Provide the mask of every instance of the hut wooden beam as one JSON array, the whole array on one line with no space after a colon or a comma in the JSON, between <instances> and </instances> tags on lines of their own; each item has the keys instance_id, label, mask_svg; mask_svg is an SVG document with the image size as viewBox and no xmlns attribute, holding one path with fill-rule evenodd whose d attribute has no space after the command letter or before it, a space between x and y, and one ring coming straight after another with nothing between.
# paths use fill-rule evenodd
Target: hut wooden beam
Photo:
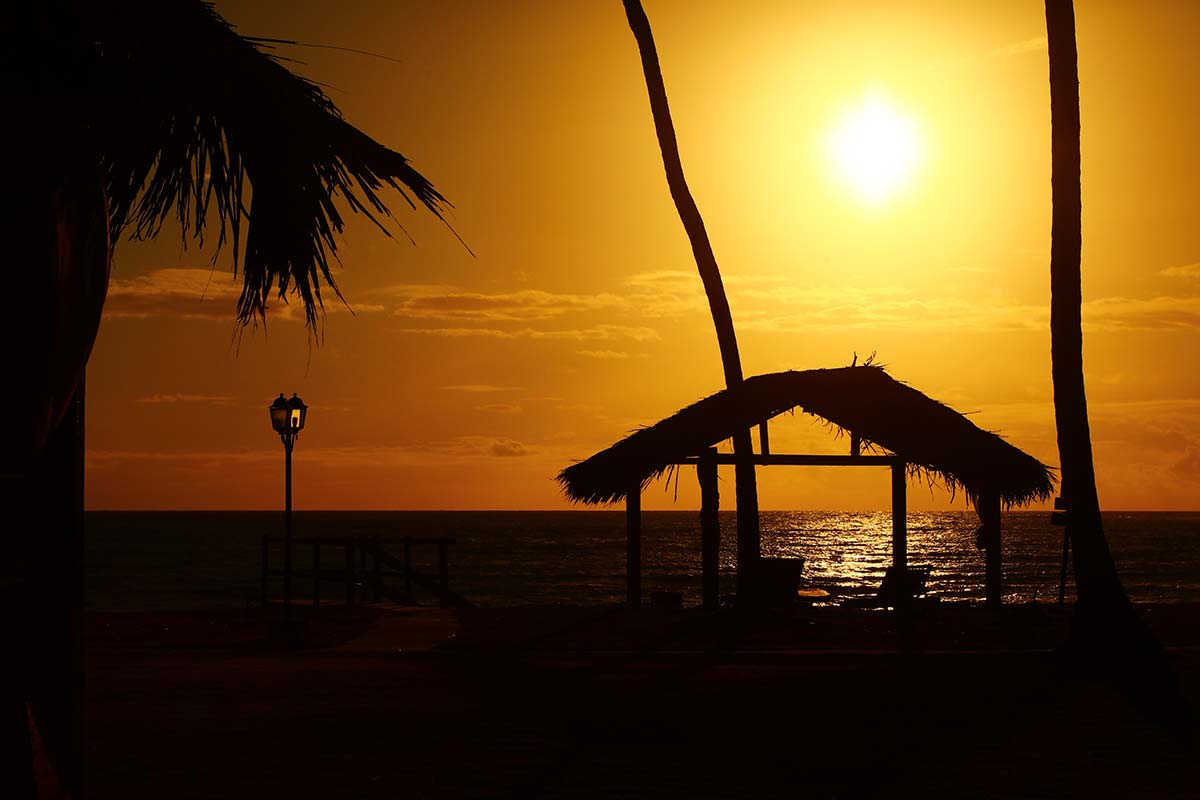
<instances>
[{"instance_id":1,"label":"hut wooden beam","mask_svg":"<svg viewBox=\"0 0 1200 800\"><path fill-rule=\"evenodd\" d=\"M626 498L627 558L627 604L634 609L641 606L641 508L640 501L641 489L640 485L636 485L628 491Z\"/></svg>"},{"instance_id":2,"label":"hut wooden beam","mask_svg":"<svg viewBox=\"0 0 1200 800\"><path fill-rule=\"evenodd\" d=\"M719 607L719 550L720 542L719 499L717 450L713 447L700 457L697 466L697 475L701 491L701 509L700 513L702 556L702 601L704 609L713 610Z\"/></svg>"},{"instance_id":3,"label":"hut wooden beam","mask_svg":"<svg viewBox=\"0 0 1200 800\"><path fill-rule=\"evenodd\" d=\"M977 501L977 508L982 524L981 540L985 550L985 596L987 605L994 608L1001 605L1003 594L1001 535L1001 500L997 493L989 493L980 496Z\"/></svg>"}]
</instances>

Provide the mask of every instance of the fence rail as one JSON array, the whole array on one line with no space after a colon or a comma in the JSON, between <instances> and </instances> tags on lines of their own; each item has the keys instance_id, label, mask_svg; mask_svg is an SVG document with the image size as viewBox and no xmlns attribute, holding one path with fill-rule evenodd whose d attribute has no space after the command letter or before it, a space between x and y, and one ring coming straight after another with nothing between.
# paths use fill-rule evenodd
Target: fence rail
<instances>
[{"instance_id":1,"label":"fence rail","mask_svg":"<svg viewBox=\"0 0 1200 800\"><path fill-rule=\"evenodd\" d=\"M387 599L405 604L418 604L414 594L414 586L433 595L443 608L468 607L472 604L450 588L449 550L456 540L448 536L435 538L359 536L355 537L293 537L292 546L310 546L312 568L295 568L299 559L293 556L292 577L312 580L312 605L320 606L322 582L341 583L346 605ZM285 576L284 569L271 567L271 544L284 544L284 537L264 535L261 541L261 592L263 606L268 603L270 578ZM417 569L413 557L415 548L437 547L437 575L429 575ZM336 567L322 567L322 550L342 562ZM400 547L402 555L397 556L384 548Z\"/></svg>"}]
</instances>

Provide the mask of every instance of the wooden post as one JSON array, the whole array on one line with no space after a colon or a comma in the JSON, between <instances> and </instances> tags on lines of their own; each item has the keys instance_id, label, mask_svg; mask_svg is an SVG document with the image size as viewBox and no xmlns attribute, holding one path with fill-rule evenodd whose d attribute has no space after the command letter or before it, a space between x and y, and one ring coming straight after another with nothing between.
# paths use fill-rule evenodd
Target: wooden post
<instances>
[{"instance_id":1,"label":"wooden post","mask_svg":"<svg viewBox=\"0 0 1200 800\"><path fill-rule=\"evenodd\" d=\"M438 540L439 552L439 581L441 589L441 608L450 608L449 597L448 541L444 536Z\"/></svg>"},{"instance_id":2,"label":"wooden post","mask_svg":"<svg viewBox=\"0 0 1200 800\"><path fill-rule=\"evenodd\" d=\"M381 576L380 551L379 536L373 537L373 597L375 602L380 602L382 597L381 590Z\"/></svg>"},{"instance_id":3,"label":"wooden post","mask_svg":"<svg viewBox=\"0 0 1200 800\"><path fill-rule=\"evenodd\" d=\"M316 541L313 545L313 606L318 608L320 601L320 542Z\"/></svg>"},{"instance_id":4,"label":"wooden post","mask_svg":"<svg viewBox=\"0 0 1200 800\"><path fill-rule=\"evenodd\" d=\"M753 602L756 589L755 580L761 553L761 535L755 473L756 467L752 456L739 456L735 451L735 488L737 523L737 595L739 604L745 607Z\"/></svg>"},{"instance_id":5,"label":"wooden post","mask_svg":"<svg viewBox=\"0 0 1200 800\"><path fill-rule=\"evenodd\" d=\"M759 424L760 451L762 455L770 455L770 450L768 428L768 421L765 420Z\"/></svg>"},{"instance_id":6,"label":"wooden post","mask_svg":"<svg viewBox=\"0 0 1200 800\"><path fill-rule=\"evenodd\" d=\"M268 600L269 558L269 538L265 533L262 538L262 563L261 586L261 604L264 609L267 606Z\"/></svg>"},{"instance_id":7,"label":"wooden post","mask_svg":"<svg viewBox=\"0 0 1200 800\"><path fill-rule=\"evenodd\" d=\"M410 538L406 537L403 542L404 562L404 571L403 575L405 596L408 601L412 603L412 576L413 572L412 561L412 543Z\"/></svg>"},{"instance_id":8,"label":"wooden post","mask_svg":"<svg viewBox=\"0 0 1200 800\"><path fill-rule=\"evenodd\" d=\"M907 540L906 517L907 512L906 497L906 462L898 457L891 467L892 487L892 556L893 566L902 571L907 569Z\"/></svg>"},{"instance_id":9,"label":"wooden post","mask_svg":"<svg viewBox=\"0 0 1200 800\"><path fill-rule=\"evenodd\" d=\"M345 548L345 602L348 607L352 607L355 602L355 591L354 582L355 578L354 569L354 543L346 543Z\"/></svg>"},{"instance_id":10,"label":"wooden post","mask_svg":"<svg viewBox=\"0 0 1200 800\"><path fill-rule=\"evenodd\" d=\"M1070 552L1070 541L1069 530L1064 526L1063 544L1058 599L1058 604L1062 606L1065 602L1066 585Z\"/></svg>"},{"instance_id":11,"label":"wooden post","mask_svg":"<svg viewBox=\"0 0 1200 800\"><path fill-rule=\"evenodd\" d=\"M362 598L365 602L367 598L366 589L366 585L368 572L367 563L367 549L364 545L364 541L360 539L358 543L358 573L359 579L363 584Z\"/></svg>"},{"instance_id":12,"label":"wooden post","mask_svg":"<svg viewBox=\"0 0 1200 800\"><path fill-rule=\"evenodd\" d=\"M627 604L634 609L641 606L641 536L640 485L636 485L627 492L626 499L627 555Z\"/></svg>"},{"instance_id":13,"label":"wooden post","mask_svg":"<svg viewBox=\"0 0 1200 800\"><path fill-rule=\"evenodd\" d=\"M983 526L983 542L985 549L985 590L986 604L993 608L1001 606L1003 593L1002 584L1001 521L1001 500L997 493L982 494L978 500L979 506L978 510Z\"/></svg>"},{"instance_id":14,"label":"wooden post","mask_svg":"<svg viewBox=\"0 0 1200 800\"><path fill-rule=\"evenodd\" d=\"M850 437L850 456L855 457L859 457L861 454L861 439L858 433L851 432Z\"/></svg>"},{"instance_id":15,"label":"wooden post","mask_svg":"<svg viewBox=\"0 0 1200 800\"><path fill-rule=\"evenodd\" d=\"M710 449L700 457L697 467L697 474L701 490L701 508L700 513L702 556L702 597L703 607L708 610L716 610L719 606L719 557L720 535L718 473L715 449Z\"/></svg>"}]
</instances>

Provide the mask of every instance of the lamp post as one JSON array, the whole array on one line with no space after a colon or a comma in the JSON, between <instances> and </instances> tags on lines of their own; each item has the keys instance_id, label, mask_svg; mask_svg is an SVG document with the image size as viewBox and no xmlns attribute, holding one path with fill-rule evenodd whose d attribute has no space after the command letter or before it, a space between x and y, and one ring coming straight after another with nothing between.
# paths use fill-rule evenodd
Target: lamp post
<instances>
[{"instance_id":1,"label":"lamp post","mask_svg":"<svg viewBox=\"0 0 1200 800\"><path fill-rule=\"evenodd\" d=\"M292 530L292 453L295 441L305 424L307 407L294 392L290 400L281 393L269 407L269 412L273 429L279 434L285 448L285 525L284 548L284 613L283 624L285 631L291 631Z\"/></svg>"}]
</instances>

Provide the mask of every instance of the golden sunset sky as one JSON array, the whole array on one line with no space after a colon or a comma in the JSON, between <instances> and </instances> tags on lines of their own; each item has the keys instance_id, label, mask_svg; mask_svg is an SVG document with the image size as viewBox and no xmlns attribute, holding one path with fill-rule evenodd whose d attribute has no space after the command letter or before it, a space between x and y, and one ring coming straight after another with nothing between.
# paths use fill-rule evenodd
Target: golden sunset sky
<instances>
[{"instance_id":1,"label":"golden sunset sky","mask_svg":"<svg viewBox=\"0 0 1200 800\"><path fill-rule=\"evenodd\" d=\"M668 195L637 52L619 2L339 2L216 2L241 33L372 51L397 62L329 49L285 48L295 70L322 83L350 121L408 157L456 206L450 221L475 258L436 220L391 204L415 243L385 238L361 217L350 220L337 276L354 316L328 294L324 342L310 349L297 307L276 304L264 329L236 338L230 255L181 248L177 233L117 247L106 313L88 370L87 507L94 509L274 509L282 504L283 451L265 409L278 392L298 392L312 407L294 457L298 509L552 509L569 507L552 478L560 469L724 386L715 337L687 239ZM982 2L674 2L647 0L689 182L707 224L727 287L746 373L842 366L875 352L893 375L1056 466L1049 360L1050 125L1043 4L1037 0ZM1200 465L1200 231L1195 207L1200 166L1200 7L1184 0L1151 4L1076 0L1082 103L1085 363L1101 502L1108 509L1195 509ZM841 126L873 101L885 104L917 142L909 177L886 198L865 198L848 183L833 154ZM872 509L889 507L886 469L759 468L761 505L765 509ZM772 423L773 452L842 452L846 446L805 414ZM646 509L696 508L699 494L690 468L675 488L656 483L643 496ZM914 484L910 509L964 508L963 498ZM724 508L733 505L732 470L721 487Z\"/></svg>"}]
</instances>

